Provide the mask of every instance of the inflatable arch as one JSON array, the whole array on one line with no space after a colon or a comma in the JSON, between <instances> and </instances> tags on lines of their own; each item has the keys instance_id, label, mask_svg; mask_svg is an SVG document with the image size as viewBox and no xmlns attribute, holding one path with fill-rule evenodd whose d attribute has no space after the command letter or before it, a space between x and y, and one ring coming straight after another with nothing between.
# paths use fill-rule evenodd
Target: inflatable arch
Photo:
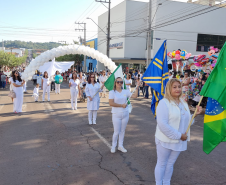
<instances>
[{"instance_id":1,"label":"inflatable arch","mask_svg":"<svg viewBox=\"0 0 226 185\"><path fill-rule=\"evenodd\" d=\"M77 45L70 45L66 46L60 46L47 51L38 56L33 60L31 62L25 70L23 74L22 75L22 79L26 81L31 80L33 75L35 72L35 71L39 69L39 67L43 65L50 60L52 60L56 57L62 56L68 54L81 54L86 55L93 58L107 66L110 71L111 69L112 73L117 67L113 61L105 55L94 49L87 46Z\"/></svg>"}]
</instances>

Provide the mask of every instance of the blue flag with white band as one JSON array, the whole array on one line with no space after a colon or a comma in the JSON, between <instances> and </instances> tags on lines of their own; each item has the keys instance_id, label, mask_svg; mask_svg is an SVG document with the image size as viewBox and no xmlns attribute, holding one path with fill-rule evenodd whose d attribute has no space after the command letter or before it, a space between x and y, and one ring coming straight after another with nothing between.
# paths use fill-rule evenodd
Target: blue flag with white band
<instances>
[{"instance_id":1,"label":"blue flag with white band","mask_svg":"<svg viewBox=\"0 0 226 185\"><path fill-rule=\"evenodd\" d=\"M142 81L143 81L147 84L152 88L154 89L154 92L152 98L151 109L154 115L156 116L156 109L159 101L164 97L165 93L165 89L166 85L169 80L168 72L167 53L167 49L166 40L165 40L158 51L149 65L147 69L142 77Z\"/></svg>"}]
</instances>

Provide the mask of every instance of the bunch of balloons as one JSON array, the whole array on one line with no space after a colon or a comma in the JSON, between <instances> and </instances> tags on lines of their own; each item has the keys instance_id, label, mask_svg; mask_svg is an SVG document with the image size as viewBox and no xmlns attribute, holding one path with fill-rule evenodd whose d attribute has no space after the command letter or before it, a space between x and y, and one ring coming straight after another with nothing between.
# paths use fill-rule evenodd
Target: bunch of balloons
<instances>
[{"instance_id":1,"label":"bunch of balloons","mask_svg":"<svg viewBox=\"0 0 226 185\"><path fill-rule=\"evenodd\" d=\"M178 60L179 60L183 59L181 60L189 59L190 56L191 58L191 53L187 53L187 51L178 49L178 50L175 51L175 50L172 52L168 52L168 54L167 54L170 58Z\"/></svg>"},{"instance_id":2,"label":"bunch of balloons","mask_svg":"<svg viewBox=\"0 0 226 185\"><path fill-rule=\"evenodd\" d=\"M56 57L63 56L67 54L82 54L97 60L107 66L109 70L114 71L117 67L115 63L109 58L105 55L94 49L87 46L75 45L70 45L66 46L60 46L56 48L46 51L40 55L30 62L29 66L27 67L22 75L22 79L26 81L30 80L35 72L35 71L39 69L39 67L43 65L50 60L52 60Z\"/></svg>"}]
</instances>

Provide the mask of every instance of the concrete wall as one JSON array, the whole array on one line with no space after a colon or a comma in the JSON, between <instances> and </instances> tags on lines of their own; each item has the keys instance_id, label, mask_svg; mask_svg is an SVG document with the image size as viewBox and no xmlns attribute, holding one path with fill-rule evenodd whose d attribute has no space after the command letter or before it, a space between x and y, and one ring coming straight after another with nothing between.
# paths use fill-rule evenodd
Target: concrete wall
<instances>
[{"instance_id":1,"label":"concrete wall","mask_svg":"<svg viewBox=\"0 0 226 185\"><path fill-rule=\"evenodd\" d=\"M125 35L126 33L125 42L125 58L145 58L146 43L147 33L145 32L139 32L139 30L142 30L147 28L147 14L148 8L147 3L143 2L131 1L126 1L126 18L127 22L125 22ZM130 37L131 32L132 33L136 33L135 36L137 37ZM134 35L135 34L131 35L134 36Z\"/></svg>"},{"instance_id":2,"label":"concrete wall","mask_svg":"<svg viewBox=\"0 0 226 185\"><path fill-rule=\"evenodd\" d=\"M119 23L117 23L125 20L126 12L126 1L123 1L123 2L111 9L111 22L110 33L111 31L110 37L113 39L110 41L110 45L111 44L122 42L123 42L124 45L125 39L123 38L113 38L116 36L120 35L120 34L125 32L125 22ZM99 51L104 54L106 54L106 43L107 45L106 38L106 34L104 33L99 29L98 30L98 51ZM105 13L99 16L98 19L98 24L107 34L107 28L108 12L105 12ZM110 49L110 57L124 57L124 48L126 47L123 47L123 49Z\"/></svg>"}]
</instances>

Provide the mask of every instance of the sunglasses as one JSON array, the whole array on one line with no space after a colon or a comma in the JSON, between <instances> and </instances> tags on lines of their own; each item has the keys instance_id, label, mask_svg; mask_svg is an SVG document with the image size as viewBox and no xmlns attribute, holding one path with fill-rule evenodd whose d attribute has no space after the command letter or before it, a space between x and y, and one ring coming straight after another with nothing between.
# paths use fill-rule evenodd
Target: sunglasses
<instances>
[{"instance_id":1,"label":"sunglasses","mask_svg":"<svg viewBox=\"0 0 226 185\"><path fill-rule=\"evenodd\" d=\"M123 84L123 81L116 81L117 84Z\"/></svg>"}]
</instances>

